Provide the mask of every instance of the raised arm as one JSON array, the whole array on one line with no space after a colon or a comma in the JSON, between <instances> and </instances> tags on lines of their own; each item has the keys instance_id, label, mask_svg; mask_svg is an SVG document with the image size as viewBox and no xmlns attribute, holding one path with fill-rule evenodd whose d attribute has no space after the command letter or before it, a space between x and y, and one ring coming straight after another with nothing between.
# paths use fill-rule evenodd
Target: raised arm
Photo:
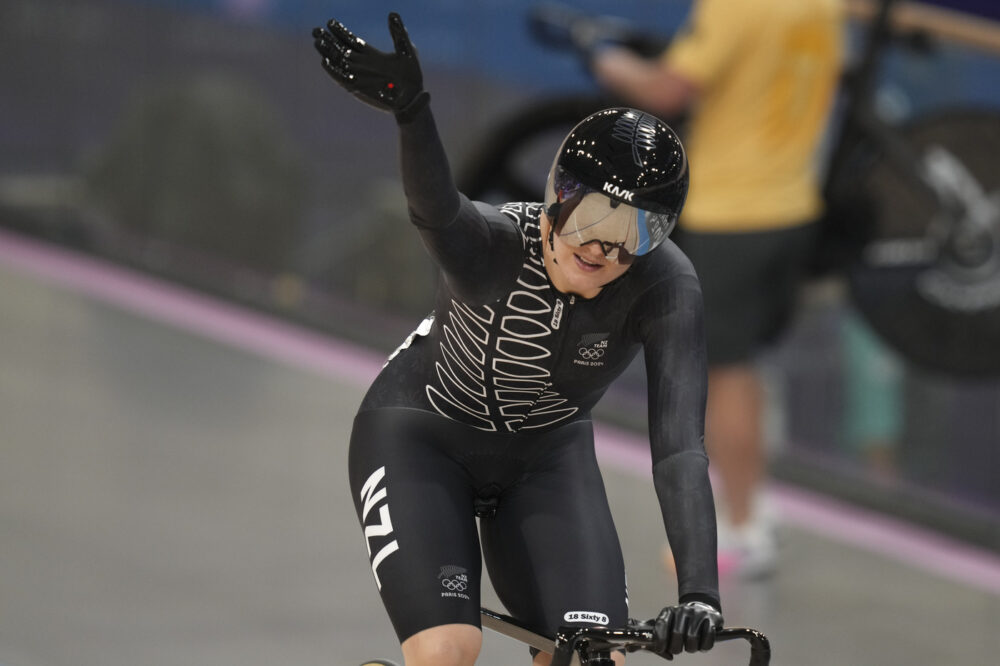
<instances>
[{"instance_id":1,"label":"raised arm","mask_svg":"<svg viewBox=\"0 0 1000 666\"><path fill-rule=\"evenodd\" d=\"M523 240L514 222L492 207L473 203L459 193L454 184L446 154L429 106L430 95L423 89L422 74L415 49L398 14L392 12L387 19L395 50L389 53L375 49L334 19L326 27L313 29L314 46L322 57L322 66L335 81L364 103L394 114L399 128L401 173L411 220L419 230L426 247L443 272L449 285L458 297L471 303L485 303L501 295L515 279L523 260Z\"/></svg>"}]
</instances>

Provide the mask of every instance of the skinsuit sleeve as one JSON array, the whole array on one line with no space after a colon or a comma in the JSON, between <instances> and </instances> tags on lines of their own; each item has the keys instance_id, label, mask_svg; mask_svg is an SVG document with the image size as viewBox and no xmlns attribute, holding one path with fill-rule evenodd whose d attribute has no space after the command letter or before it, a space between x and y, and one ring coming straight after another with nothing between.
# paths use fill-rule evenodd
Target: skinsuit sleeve
<instances>
[{"instance_id":1,"label":"skinsuit sleeve","mask_svg":"<svg viewBox=\"0 0 1000 666\"><path fill-rule=\"evenodd\" d=\"M399 119L401 173L410 219L418 229L426 248L442 272L449 287L458 298L470 304L485 304L502 296L514 282L523 263L524 244L520 230L514 222L494 207L472 202L459 192L454 184L446 155L429 105L425 105L410 118Z\"/></svg>"},{"instance_id":2,"label":"skinsuit sleeve","mask_svg":"<svg viewBox=\"0 0 1000 666\"><path fill-rule=\"evenodd\" d=\"M680 601L703 601L721 610L718 583L716 522L713 497L708 475L708 460L704 447L704 419L707 390L707 368L704 343L702 298L699 282L693 274L683 273L660 282L646 292L639 304L644 313L639 326L647 371L649 422L654 484L676 566Z\"/></svg>"}]
</instances>

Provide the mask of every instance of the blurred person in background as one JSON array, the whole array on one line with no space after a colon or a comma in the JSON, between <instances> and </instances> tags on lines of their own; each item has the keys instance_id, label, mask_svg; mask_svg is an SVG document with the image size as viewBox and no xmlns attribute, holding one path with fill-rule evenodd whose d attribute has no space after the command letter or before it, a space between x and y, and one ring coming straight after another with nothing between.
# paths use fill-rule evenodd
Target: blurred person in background
<instances>
[{"instance_id":1,"label":"blurred person in background","mask_svg":"<svg viewBox=\"0 0 1000 666\"><path fill-rule=\"evenodd\" d=\"M733 571L746 578L771 574L777 561L772 517L762 503L766 466L763 387L755 362L760 352L775 342L790 322L800 281L816 239L816 223L822 212L817 159L841 71L843 12L840 0L694 0L686 26L659 58L646 59L618 46L594 44L589 63L599 82L633 105L668 119L687 114L689 126L684 134L691 165L691 188L676 241L692 261L701 280L705 303L709 370L706 445L721 486L719 533L719 571Z\"/></svg>"},{"instance_id":2,"label":"blurred person in background","mask_svg":"<svg viewBox=\"0 0 1000 666\"><path fill-rule=\"evenodd\" d=\"M388 16L394 52L379 52L335 20L312 32L326 72L363 102L393 114L399 131L401 172L411 222L442 274L433 312L392 355L364 397L353 424L348 465L352 493L368 547L372 571L409 666L467 666L474 663L482 644L479 595L483 560L498 596L510 613L538 633L551 636L563 624L625 626L628 616L624 561L595 455L591 409L641 349L647 369L653 481L676 566L678 602L654 619L655 651L664 656L710 649L723 622L718 586L715 510L703 441L707 377L701 292L691 263L668 237L678 218L689 186L686 152L672 129L650 114L627 108L605 109L581 121L564 140L551 166L543 203L515 202L498 207L471 201L456 190L414 50L398 14ZM551 656L538 652L535 665L547 665Z\"/></svg>"}]
</instances>

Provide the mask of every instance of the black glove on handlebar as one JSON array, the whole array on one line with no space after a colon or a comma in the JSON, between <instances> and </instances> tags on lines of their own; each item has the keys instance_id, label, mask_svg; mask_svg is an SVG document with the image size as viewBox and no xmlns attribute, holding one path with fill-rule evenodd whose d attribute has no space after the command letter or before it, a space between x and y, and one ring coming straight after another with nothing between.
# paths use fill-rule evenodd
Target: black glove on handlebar
<instances>
[{"instance_id":1,"label":"black glove on handlebar","mask_svg":"<svg viewBox=\"0 0 1000 666\"><path fill-rule=\"evenodd\" d=\"M394 12L388 15L388 27L393 40L394 52L386 53L372 47L349 31L342 23L331 19L326 28L316 27L312 33L316 50L323 56L322 66L334 80L360 100L379 109L394 113L400 122L404 122L427 103L429 96L423 89L422 74L416 52L399 15Z\"/></svg>"},{"instance_id":2,"label":"black glove on handlebar","mask_svg":"<svg viewBox=\"0 0 1000 666\"><path fill-rule=\"evenodd\" d=\"M720 612L711 606L702 602L689 602L676 606L665 607L652 623L654 636L653 652L667 659L672 659L674 654L679 654L683 651L692 652L709 650L714 646L717 630L722 628L724 620Z\"/></svg>"}]
</instances>

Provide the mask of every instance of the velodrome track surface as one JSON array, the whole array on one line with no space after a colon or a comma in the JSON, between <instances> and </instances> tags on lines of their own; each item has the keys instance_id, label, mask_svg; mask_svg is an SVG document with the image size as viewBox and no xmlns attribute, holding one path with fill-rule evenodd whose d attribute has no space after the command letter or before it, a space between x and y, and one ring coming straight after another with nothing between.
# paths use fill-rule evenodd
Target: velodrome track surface
<instances>
[{"instance_id":1,"label":"velodrome track surface","mask_svg":"<svg viewBox=\"0 0 1000 666\"><path fill-rule=\"evenodd\" d=\"M382 356L129 272L0 232L0 662L3 666L350 665L372 656L399 658L398 648L378 601L346 483L346 446L353 413ZM724 581L724 611L730 623L758 627L771 637L775 664L984 665L997 663L1000 652L1000 557L796 489L776 484L772 493L782 519L781 569L773 581L752 584ZM661 529L641 441L630 434L599 425L598 448L628 563L633 615L647 618L675 597L673 582L660 566ZM523 647L488 632L481 663L490 666L529 662ZM675 661L708 666L746 663L738 646ZM632 664L656 663L652 658L636 655Z\"/></svg>"}]
</instances>

